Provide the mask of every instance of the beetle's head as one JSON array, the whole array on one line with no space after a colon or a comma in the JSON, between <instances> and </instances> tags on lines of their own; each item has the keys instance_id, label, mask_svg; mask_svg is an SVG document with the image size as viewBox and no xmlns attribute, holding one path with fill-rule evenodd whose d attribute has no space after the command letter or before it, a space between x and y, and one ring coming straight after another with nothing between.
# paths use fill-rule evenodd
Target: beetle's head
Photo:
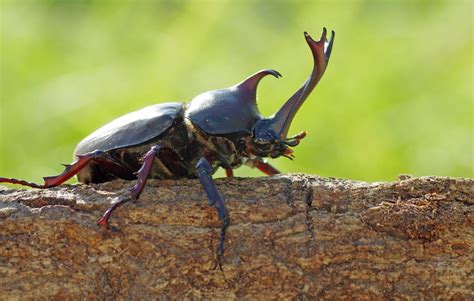
<instances>
[{"instance_id":1,"label":"beetle's head","mask_svg":"<svg viewBox=\"0 0 474 301\"><path fill-rule=\"evenodd\" d=\"M293 150L289 147L294 147L298 145L301 139L305 137L307 133L304 131L291 137L282 139L278 134L271 126L272 118L263 118L259 121L254 129L252 153L260 157L267 157L276 158L282 156L292 159L293 157Z\"/></svg>"},{"instance_id":2,"label":"beetle's head","mask_svg":"<svg viewBox=\"0 0 474 301\"><path fill-rule=\"evenodd\" d=\"M293 152L290 148L299 144L300 140L306 136L306 132L302 132L294 136L287 137L289 128L296 113L322 77L328 64L334 40L335 33L333 31L329 42L326 38L327 31L325 27L319 41L313 40L311 36L305 32L305 38L311 50L314 61L314 67L310 76L306 81L286 102L273 116L261 119L257 122L253 130L253 153L258 156L275 158L281 156L291 158Z\"/></svg>"}]
</instances>

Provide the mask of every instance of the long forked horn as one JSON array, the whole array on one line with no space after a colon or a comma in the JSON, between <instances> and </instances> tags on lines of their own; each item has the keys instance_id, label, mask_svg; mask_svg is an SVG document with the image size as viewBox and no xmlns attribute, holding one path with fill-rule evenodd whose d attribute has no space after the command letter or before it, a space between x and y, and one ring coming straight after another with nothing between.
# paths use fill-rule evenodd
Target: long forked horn
<instances>
[{"instance_id":1,"label":"long forked horn","mask_svg":"<svg viewBox=\"0 0 474 301\"><path fill-rule=\"evenodd\" d=\"M280 139L286 139L290 125L297 111L315 87L323 75L328 64L335 36L335 32L333 30L329 42L326 38L327 31L325 27L323 29L322 35L319 41L314 41L310 35L306 32L304 34L307 42L312 52L314 61L314 68L309 78L305 82L286 102L276 114L272 118L272 128L278 135Z\"/></svg>"}]
</instances>

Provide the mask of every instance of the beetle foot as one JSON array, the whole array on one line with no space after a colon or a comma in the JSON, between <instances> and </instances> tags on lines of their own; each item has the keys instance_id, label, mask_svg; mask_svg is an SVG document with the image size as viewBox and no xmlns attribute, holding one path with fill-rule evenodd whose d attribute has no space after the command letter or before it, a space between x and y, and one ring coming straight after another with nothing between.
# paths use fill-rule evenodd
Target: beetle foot
<instances>
[{"instance_id":1,"label":"beetle foot","mask_svg":"<svg viewBox=\"0 0 474 301\"><path fill-rule=\"evenodd\" d=\"M43 186L45 185L40 185L30 182L13 178L6 178L0 177L0 183L4 183L17 184L34 188L47 188Z\"/></svg>"},{"instance_id":2,"label":"beetle foot","mask_svg":"<svg viewBox=\"0 0 474 301\"><path fill-rule=\"evenodd\" d=\"M107 210L104 214L99 220L97 223L97 225L101 228L103 232L107 233L110 232L111 228L109 221L110 213L107 217L106 214L109 211Z\"/></svg>"},{"instance_id":3,"label":"beetle foot","mask_svg":"<svg viewBox=\"0 0 474 301\"><path fill-rule=\"evenodd\" d=\"M216 255L211 265L210 270L216 270L218 267L220 271L223 271L222 264L222 255Z\"/></svg>"},{"instance_id":4,"label":"beetle foot","mask_svg":"<svg viewBox=\"0 0 474 301\"><path fill-rule=\"evenodd\" d=\"M230 222L230 218L228 214L220 218L224 221L221 227L220 236L217 248L215 259L212 266L211 267L212 271L218 268L222 271L223 271L222 266L222 261L224 249L224 244L226 231L229 226Z\"/></svg>"},{"instance_id":5,"label":"beetle foot","mask_svg":"<svg viewBox=\"0 0 474 301\"><path fill-rule=\"evenodd\" d=\"M105 215L101 217L97 223L99 226L103 228L108 230L110 229L110 225L108 221L108 219Z\"/></svg>"},{"instance_id":6,"label":"beetle foot","mask_svg":"<svg viewBox=\"0 0 474 301\"><path fill-rule=\"evenodd\" d=\"M103 216L101 217L97 223L98 225L107 228L105 229L110 229L109 220L110 217L113 211L120 206L127 202L131 200L131 198L124 198L120 200L119 200L116 202L104 212Z\"/></svg>"}]
</instances>

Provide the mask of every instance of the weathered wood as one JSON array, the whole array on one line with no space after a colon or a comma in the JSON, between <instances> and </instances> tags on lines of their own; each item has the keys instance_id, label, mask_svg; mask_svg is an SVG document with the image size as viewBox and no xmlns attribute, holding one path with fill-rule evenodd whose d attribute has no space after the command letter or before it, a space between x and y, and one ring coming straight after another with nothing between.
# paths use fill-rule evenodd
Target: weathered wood
<instances>
[{"instance_id":1,"label":"weathered wood","mask_svg":"<svg viewBox=\"0 0 474 301\"><path fill-rule=\"evenodd\" d=\"M231 299L419 299L472 299L474 287L474 184L474 180L433 177L405 179L387 183L368 183L298 174L265 178L217 180L218 188L224 196L231 215L232 224L228 230L222 271L210 269L220 226L214 209L208 207L206 197L197 180L163 181L149 181L139 202L127 204L116 211L110 220L114 230L107 232L95 225L104 209L117 198L126 196L130 182L118 181L93 186L68 185L46 190L21 190L5 189L0 192L0 299L22 298L93 299L125 298L129 299L182 298Z\"/></svg>"}]
</instances>

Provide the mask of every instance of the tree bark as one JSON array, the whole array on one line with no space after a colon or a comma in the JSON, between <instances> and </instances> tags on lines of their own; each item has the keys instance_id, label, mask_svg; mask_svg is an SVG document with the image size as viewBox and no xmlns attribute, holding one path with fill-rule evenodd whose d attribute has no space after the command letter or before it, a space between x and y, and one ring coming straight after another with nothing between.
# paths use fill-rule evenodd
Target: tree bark
<instances>
[{"instance_id":1,"label":"tree bark","mask_svg":"<svg viewBox=\"0 0 474 301\"><path fill-rule=\"evenodd\" d=\"M299 174L285 174L272 177L245 179L239 178L217 179L217 185L230 211L231 225L227 231L222 271L211 269L220 228L215 210L209 207L205 193L197 180L161 181L149 180L139 201L128 203L115 211L111 219L111 230L102 229L97 222L104 210L113 202L128 195L129 182L117 181L94 185L68 185L42 190L0 189L0 299L137 299L378 299L437 299L472 300L474 296L474 226L474 180L433 177L413 178L405 177L394 182L369 183Z\"/></svg>"}]
</instances>

